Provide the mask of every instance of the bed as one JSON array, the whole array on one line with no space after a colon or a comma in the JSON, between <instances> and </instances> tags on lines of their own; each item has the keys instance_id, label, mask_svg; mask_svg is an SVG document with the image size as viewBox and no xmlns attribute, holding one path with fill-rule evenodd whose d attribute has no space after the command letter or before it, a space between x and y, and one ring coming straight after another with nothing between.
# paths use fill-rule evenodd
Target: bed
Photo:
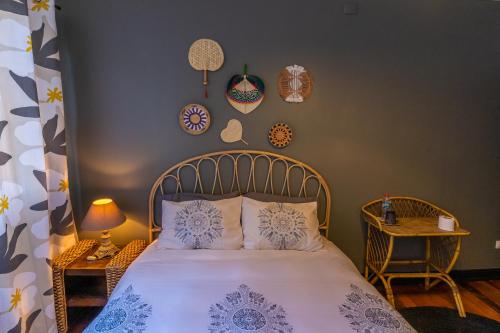
<instances>
[{"instance_id":1,"label":"bed","mask_svg":"<svg viewBox=\"0 0 500 333\"><path fill-rule=\"evenodd\" d=\"M327 238L330 224L331 196L328 185L318 172L303 162L275 153L245 150L233 150L206 154L183 161L166 170L152 186L149 199L150 245L129 267L111 295L106 306L84 332L232 332L375 332L416 332L360 274L351 261ZM317 251L275 250L214 250L210 249L180 250L165 249L158 246L157 234L161 232L161 224L156 213L158 202L157 197L166 193L180 193L184 192L221 194L234 191L268 193L291 197L316 197L318 204L319 229L322 234L323 248Z\"/></svg>"}]
</instances>

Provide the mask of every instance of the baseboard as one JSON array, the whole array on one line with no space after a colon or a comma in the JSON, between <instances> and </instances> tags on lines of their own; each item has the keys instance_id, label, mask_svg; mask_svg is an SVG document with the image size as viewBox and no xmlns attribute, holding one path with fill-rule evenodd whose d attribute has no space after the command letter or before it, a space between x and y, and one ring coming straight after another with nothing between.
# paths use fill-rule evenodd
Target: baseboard
<instances>
[{"instance_id":1,"label":"baseboard","mask_svg":"<svg viewBox=\"0 0 500 333\"><path fill-rule=\"evenodd\" d=\"M461 270L455 270L451 271L450 275L454 280L458 282L463 281L486 280L500 280L500 268L494 268L490 269L483 269Z\"/></svg>"},{"instance_id":2,"label":"baseboard","mask_svg":"<svg viewBox=\"0 0 500 333\"><path fill-rule=\"evenodd\" d=\"M500 280L500 268L496 269L483 269L461 270L451 270L450 275L454 281L458 283L462 282L482 280ZM424 282L423 278L402 278L400 279L396 278L392 280L392 285L407 285L420 284Z\"/></svg>"}]
</instances>

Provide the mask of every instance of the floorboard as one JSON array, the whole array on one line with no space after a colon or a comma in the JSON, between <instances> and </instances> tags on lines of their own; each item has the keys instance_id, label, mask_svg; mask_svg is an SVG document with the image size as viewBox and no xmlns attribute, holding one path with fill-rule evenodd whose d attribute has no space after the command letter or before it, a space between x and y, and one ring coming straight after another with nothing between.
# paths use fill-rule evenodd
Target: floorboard
<instances>
[{"instance_id":1,"label":"floorboard","mask_svg":"<svg viewBox=\"0 0 500 333\"><path fill-rule=\"evenodd\" d=\"M473 281L460 283L459 286L461 296L466 312L472 313L489 318L493 319L500 322L500 310L499 306L500 300L500 281L495 280L489 281ZM425 291L423 283L418 285L394 285L393 288L397 309L418 306L434 306L450 308L455 308L455 303L451 291L448 286L441 283L428 291ZM385 295L383 288L378 288L381 293Z\"/></svg>"}]
</instances>

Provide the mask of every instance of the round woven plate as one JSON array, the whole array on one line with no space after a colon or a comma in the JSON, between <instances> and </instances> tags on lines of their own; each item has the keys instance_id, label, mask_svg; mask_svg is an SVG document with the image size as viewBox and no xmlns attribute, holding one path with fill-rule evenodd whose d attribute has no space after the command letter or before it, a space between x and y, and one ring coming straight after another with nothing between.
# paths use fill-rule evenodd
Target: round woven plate
<instances>
[{"instance_id":1,"label":"round woven plate","mask_svg":"<svg viewBox=\"0 0 500 333\"><path fill-rule=\"evenodd\" d=\"M179 123L182 129L186 132L193 135L198 135L203 133L209 128L211 121L210 115L207 109L203 106L199 104L188 104L182 108L179 117Z\"/></svg>"},{"instance_id":2,"label":"round woven plate","mask_svg":"<svg viewBox=\"0 0 500 333\"><path fill-rule=\"evenodd\" d=\"M312 92L313 80L309 72L304 67L297 65L286 66L280 73L278 80L278 87L279 93L283 100L290 103L301 103L310 96Z\"/></svg>"},{"instance_id":3,"label":"round woven plate","mask_svg":"<svg viewBox=\"0 0 500 333\"><path fill-rule=\"evenodd\" d=\"M268 136L269 141L274 147L279 148L283 148L289 145L292 139L292 130L287 124L283 123L277 123L273 125L269 131Z\"/></svg>"}]
</instances>

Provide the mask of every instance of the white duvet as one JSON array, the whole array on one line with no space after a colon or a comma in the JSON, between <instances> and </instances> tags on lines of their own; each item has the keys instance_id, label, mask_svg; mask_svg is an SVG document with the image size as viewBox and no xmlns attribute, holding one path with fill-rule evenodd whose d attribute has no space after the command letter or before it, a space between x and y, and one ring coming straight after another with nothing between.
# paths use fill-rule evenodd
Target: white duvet
<instances>
[{"instance_id":1,"label":"white duvet","mask_svg":"<svg viewBox=\"0 0 500 333\"><path fill-rule=\"evenodd\" d=\"M287 250L175 250L159 249L153 242L128 269L113 292L107 305L87 328L85 332L201 332L257 332L262 333L317 332L415 332L411 327L360 274L350 260L329 241L325 240L325 248L315 252Z\"/></svg>"}]
</instances>

